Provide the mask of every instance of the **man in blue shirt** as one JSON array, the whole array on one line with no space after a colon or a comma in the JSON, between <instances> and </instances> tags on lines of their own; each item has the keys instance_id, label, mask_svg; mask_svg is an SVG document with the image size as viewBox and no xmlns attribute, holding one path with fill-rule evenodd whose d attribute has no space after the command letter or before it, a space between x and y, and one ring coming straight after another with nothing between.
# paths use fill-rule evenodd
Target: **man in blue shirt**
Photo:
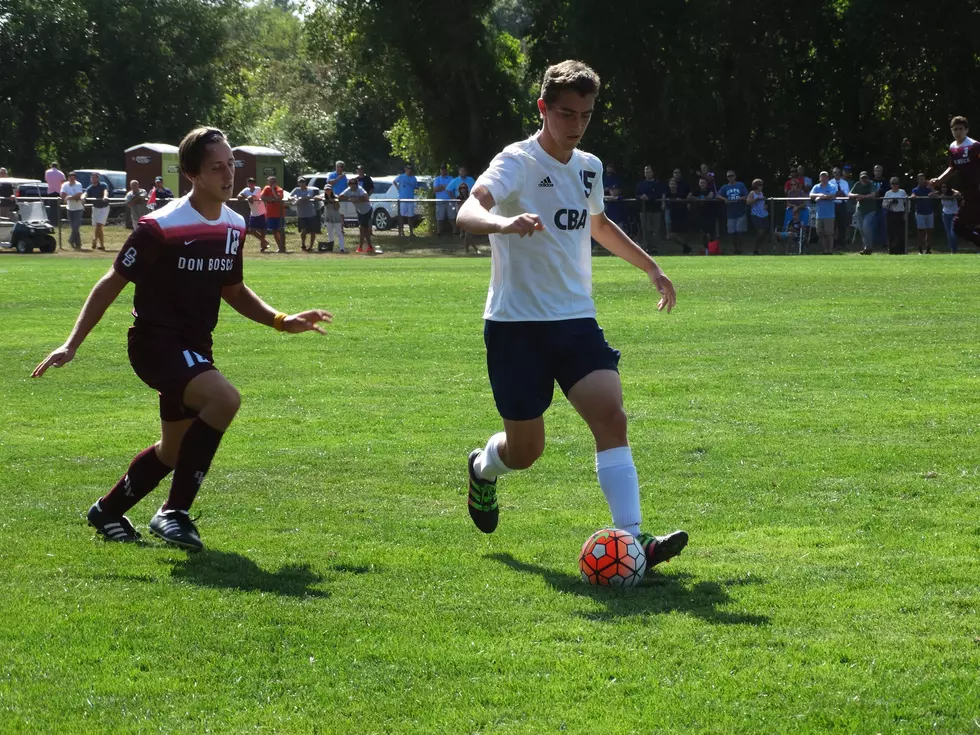
<instances>
[{"instance_id":1,"label":"man in blue shirt","mask_svg":"<svg viewBox=\"0 0 980 735\"><path fill-rule=\"evenodd\" d=\"M736 180L736 173L730 169L727 173L727 183L718 192L719 196L727 201L726 207L727 213L728 233L732 236L735 254L741 254L739 238L740 233L747 232L746 202L748 194L748 189L744 183Z\"/></svg>"},{"instance_id":2,"label":"man in blue shirt","mask_svg":"<svg viewBox=\"0 0 980 735\"><path fill-rule=\"evenodd\" d=\"M654 242L659 237L662 213L662 202L667 190L657 178L651 166L647 165L644 169L644 179L639 182L636 188L636 197L640 202L640 215L642 244L647 253L658 254Z\"/></svg>"},{"instance_id":3,"label":"man in blue shirt","mask_svg":"<svg viewBox=\"0 0 980 735\"><path fill-rule=\"evenodd\" d=\"M813 187L810 192L811 200L816 201L816 228L823 254L833 254L833 250L835 223L835 202L837 194L837 187L830 183L830 174L823 170L820 174L820 183Z\"/></svg>"},{"instance_id":4,"label":"man in blue shirt","mask_svg":"<svg viewBox=\"0 0 980 735\"><path fill-rule=\"evenodd\" d=\"M411 238L415 238L414 229L415 207L415 192L419 187L419 183L414 174L414 169L411 164L407 164L403 173L392 180L397 189L399 201L399 236L404 236L404 223L408 223Z\"/></svg>"},{"instance_id":5,"label":"man in blue shirt","mask_svg":"<svg viewBox=\"0 0 980 735\"><path fill-rule=\"evenodd\" d=\"M915 214L917 229L917 244L919 253L931 254L931 242L930 233L934 227L935 199L940 194L930 187L927 179L924 173L919 173L917 179L917 186L912 190L910 199L915 199Z\"/></svg>"},{"instance_id":6,"label":"man in blue shirt","mask_svg":"<svg viewBox=\"0 0 980 735\"><path fill-rule=\"evenodd\" d=\"M466 167L460 166L458 169L458 176L452 179L452 180L447 187L447 189L453 198L458 198L458 189L461 183L466 183L469 191L472 191L476 181L470 176L468 175Z\"/></svg>"},{"instance_id":7,"label":"man in blue shirt","mask_svg":"<svg viewBox=\"0 0 980 735\"><path fill-rule=\"evenodd\" d=\"M334 193L338 193L343 191L348 187L347 176L345 172L345 163L341 160L335 161L335 171L327 175L327 183Z\"/></svg>"},{"instance_id":8,"label":"man in blue shirt","mask_svg":"<svg viewBox=\"0 0 980 735\"><path fill-rule=\"evenodd\" d=\"M440 169L439 175L433 178L433 190L437 199L436 206L436 218L437 234L443 234L444 227L455 221L455 217L451 209L451 202L452 196L448 190L449 184L453 181L453 177L449 176L447 167L444 164Z\"/></svg>"}]
</instances>

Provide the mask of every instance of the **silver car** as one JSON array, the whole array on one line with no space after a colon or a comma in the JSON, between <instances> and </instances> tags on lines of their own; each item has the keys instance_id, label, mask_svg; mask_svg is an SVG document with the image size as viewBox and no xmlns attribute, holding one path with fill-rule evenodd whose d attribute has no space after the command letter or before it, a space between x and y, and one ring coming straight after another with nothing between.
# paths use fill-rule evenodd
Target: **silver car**
<instances>
[{"instance_id":1,"label":"silver car","mask_svg":"<svg viewBox=\"0 0 980 735\"><path fill-rule=\"evenodd\" d=\"M374 209L372 213L372 222L375 230L386 230L397 226L398 206L398 201L380 201L388 199L397 200L397 188L393 186L393 181L396 176L383 176L381 177L372 177L374 188L370 198ZM341 202L341 210L345 223L345 227L357 227L357 215L353 202ZM327 182L328 173L315 173L305 175L308 185L322 191ZM415 193L418 198L431 198L431 192L425 193L432 187L431 176L417 176L421 188ZM415 218L417 223L421 218L421 214L417 213Z\"/></svg>"}]
</instances>

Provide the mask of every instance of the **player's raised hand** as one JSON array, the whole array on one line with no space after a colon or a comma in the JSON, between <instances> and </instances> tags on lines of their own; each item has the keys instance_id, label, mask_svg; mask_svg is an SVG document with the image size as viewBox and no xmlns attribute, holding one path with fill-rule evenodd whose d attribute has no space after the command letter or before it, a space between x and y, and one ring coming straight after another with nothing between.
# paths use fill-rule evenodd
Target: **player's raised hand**
<instances>
[{"instance_id":1,"label":"player's raised hand","mask_svg":"<svg viewBox=\"0 0 980 735\"><path fill-rule=\"evenodd\" d=\"M59 368L71 361L75 355L76 349L66 344L54 350L39 364L35 368L32 373L31 377L40 377L45 373L47 369L53 366Z\"/></svg>"},{"instance_id":2,"label":"player's raised hand","mask_svg":"<svg viewBox=\"0 0 980 735\"><path fill-rule=\"evenodd\" d=\"M293 333L299 333L307 331L316 331L322 334L326 334L326 330L318 322L322 322L327 324L332 323L333 316L329 311L315 309L287 316L282 322L282 331Z\"/></svg>"},{"instance_id":3,"label":"player's raised hand","mask_svg":"<svg viewBox=\"0 0 980 735\"><path fill-rule=\"evenodd\" d=\"M520 238L526 235L532 236L534 231L544 230L544 226L539 215L529 213L525 213L509 219L507 223L500 230L501 234L519 234Z\"/></svg>"},{"instance_id":4,"label":"player's raised hand","mask_svg":"<svg viewBox=\"0 0 980 735\"><path fill-rule=\"evenodd\" d=\"M666 310L669 314L676 303L676 292L673 283L659 268L649 273L650 280L661 295L661 298L658 303L658 311Z\"/></svg>"}]
</instances>

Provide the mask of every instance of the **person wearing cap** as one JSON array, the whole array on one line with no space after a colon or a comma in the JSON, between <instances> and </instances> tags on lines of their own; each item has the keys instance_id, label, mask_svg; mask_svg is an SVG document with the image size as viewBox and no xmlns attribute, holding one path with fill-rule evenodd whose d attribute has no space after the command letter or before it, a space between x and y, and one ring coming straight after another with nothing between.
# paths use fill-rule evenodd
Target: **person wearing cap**
<instances>
[{"instance_id":1,"label":"person wearing cap","mask_svg":"<svg viewBox=\"0 0 980 735\"><path fill-rule=\"evenodd\" d=\"M315 252L316 244L316 236L321 232L320 219L317 215L315 200L319 198L319 188L309 187L306 177L299 177L297 187L289 194L295 203L298 221L298 227L301 237L301 247L303 251ZM309 234L309 246L307 247L306 240Z\"/></svg>"},{"instance_id":2,"label":"person wearing cap","mask_svg":"<svg viewBox=\"0 0 980 735\"><path fill-rule=\"evenodd\" d=\"M810 200L816 204L816 229L823 254L833 254L835 219L835 201L837 194L837 187L830 182L830 174L826 171L820 171L820 182L810 190Z\"/></svg>"},{"instance_id":3,"label":"person wearing cap","mask_svg":"<svg viewBox=\"0 0 980 735\"><path fill-rule=\"evenodd\" d=\"M163 176L156 176L154 183L154 187L150 194L148 204L152 210L160 209L175 197L172 190L164 186L163 180Z\"/></svg>"},{"instance_id":4,"label":"person wearing cap","mask_svg":"<svg viewBox=\"0 0 980 735\"><path fill-rule=\"evenodd\" d=\"M876 221L876 205L877 191L867 171L861 171L858 182L853 185L848 196L850 201L856 202L857 227L862 239L862 254L869 255L873 252Z\"/></svg>"},{"instance_id":5,"label":"person wearing cap","mask_svg":"<svg viewBox=\"0 0 980 735\"><path fill-rule=\"evenodd\" d=\"M254 177L248 177L246 187L238 194L238 198L247 201L250 209L248 223L247 234L250 233L259 240L260 252L265 252L268 246L266 239L266 207L261 197L262 190L258 188Z\"/></svg>"}]
</instances>

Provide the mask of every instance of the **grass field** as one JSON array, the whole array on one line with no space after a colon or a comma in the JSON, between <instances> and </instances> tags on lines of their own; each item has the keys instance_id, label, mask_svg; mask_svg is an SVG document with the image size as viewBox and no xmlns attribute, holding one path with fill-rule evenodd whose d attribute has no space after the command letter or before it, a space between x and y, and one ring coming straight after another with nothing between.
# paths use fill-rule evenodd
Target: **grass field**
<instances>
[{"instance_id":1,"label":"grass field","mask_svg":"<svg viewBox=\"0 0 980 735\"><path fill-rule=\"evenodd\" d=\"M156 435L156 397L131 373L124 349L131 291L126 291L69 366L35 381L26 376L67 334L85 295L110 262L100 257L0 256L3 337L0 341L0 732L603 732L618 733L975 732L980 730L980 433L980 327L976 315L980 259L972 257L666 258L662 263L679 287L679 305L671 316L655 314L655 297L642 275L613 259L596 259L596 299L607 338L625 354L621 365L648 530L688 529L689 549L630 593L591 588L578 581L575 563L583 539L608 522L587 430L561 398L548 413L549 448L536 467L501 480L501 528L489 538L473 529L464 506L465 454L499 427L484 370L480 315L490 266L485 258L250 259L246 281L283 311L323 305L337 314L329 337L281 335L225 311L216 332L216 363L242 391L245 400L195 507L207 552L192 556L159 545L117 546L94 540L81 515ZM129 514L142 529L166 492L163 487Z\"/></svg>"}]
</instances>

